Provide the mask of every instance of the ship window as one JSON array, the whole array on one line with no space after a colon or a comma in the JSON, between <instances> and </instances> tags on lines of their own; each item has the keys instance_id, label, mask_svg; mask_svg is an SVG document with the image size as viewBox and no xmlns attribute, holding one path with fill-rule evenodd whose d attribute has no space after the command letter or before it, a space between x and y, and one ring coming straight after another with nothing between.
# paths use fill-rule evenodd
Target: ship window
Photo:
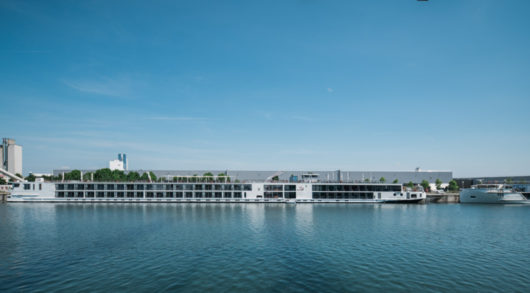
<instances>
[{"instance_id":1,"label":"ship window","mask_svg":"<svg viewBox=\"0 0 530 293\"><path fill-rule=\"evenodd\" d=\"M94 184L88 184L87 186L87 190L93 190L94 188Z\"/></svg>"},{"instance_id":2,"label":"ship window","mask_svg":"<svg viewBox=\"0 0 530 293\"><path fill-rule=\"evenodd\" d=\"M128 184L127 186L127 190L134 190L134 184Z\"/></svg>"},{"instance_id":3,"label":"ship window","mask_svg":"<svg viewBox=\"0 0 530 293\"><path fill-rule=\"evenodd\" d=\"M230 192L225 192L224 195L225 198L231 198L232 197L232 193Z\"/></svg>"},{"instance_id":4,"label":"ship window","mask_svg":"<svg viewBox=\"0 0 530 293\"><path fill-rule=\"evenodd\" d=\"M240 192L234 192L234 198L241 198L242 197L242 193Z\"/></svg>"},{"instance_id":5,"label":"ship window","mask_svg":"<svg viewBox=\"0 0 530 293\"><path fill-rule=\"evenodd\" d=\"M176 192L176 197L178 198L182 198L183 196L183 192Z\"/></svg>"},{"instance_id":6,"label":"ship window","mask_svg":"<svg viewBox=\"0 0 530 293\"><path fill-rule=\"evenodd\" d=\"M117 186L117 190L124 190L124 185L122 184L118 184Z\"/></svg>"},{"instance_id":7,"label":"ship window","mask_svg":"<svg viewBox=\"0 0 530 293\"><path fill-rule=\"evenodd\" d=\"M74 190L74 184L68 184L67 187L68 190Z\"/></svg>"},{"instance_id":8,"label":"ship window","mask_svg":"<svg viewBox=\"0 0 530 293\"><path fill-rule=\"evenodd\" d=\"M24 184L24 190L30 190L30 184Z\"/></svg>"},{"instance_id":9,"label":"ship window","mask_svg":"<svg viewBox=\"0 0 530 293\"><path fill-rule=\"evenodd\" d=\"M177 184L176 186L175 184L175 189L178 190L183 190L183 185L179 184Z\"/></svg>"},{"instance_id":10,"label":"ship window","mask_svg":"<svg viewBox=\"0 0 530 293\"><path fill-rule=\"evenodd\" d=\"M146 195L146 197L151 198L155 197L154 196L153 192L147 192Z\"/></svg>"},{"instance_id":11,"label":"ship window","mask_svg":"<svg viewBox=\"0 0 530 293\"><path fill-rule=\"evenodd\" d=\"M233 186L228 184L224 186L224 190L232 190L233 188Z\"/></svg>"},{"instance_id":12,"label":"ship window","mask_svg":"<svg viewBox=\"0 0 530 293\"><path fill-rule=\"evenodd\" d=\"M157 197L160 198L164 197L162 192L157 192Z\"/></svg>"},{"instance_id":13,"label":"ship window","mask_svg":"<svg viewBox=\"0 0 530 293\"><path fill-rule=\"evenodd\" d=\"M117 195L117 197L123 198L124 196L124 192L118 192Z\"/></svg>"},{"instance_id":14,"label":"ship window","mask_svg":"<svg viewBox=\"0 0 530 293\"><path fill-rule=\"evenodd\" d=\"M104 192L99 191L98 193L97 191L97 197L104 197Z\"/></svg>"},{"instance_id":15,"label":"ship window","mask_svg":"<svg viewBox=\"0 0 530 293\"><path fill-rule=\"evenodd\" d=\"M97 186L97 190L104 190L104 185L102 184L98 184Z\"/></svg>"},{"instance_id":16,"label":"ship window","mask_svg":"<svg viewBox=\"0 0 530 293\"><path fill-rule=\"evenodd\" d=\"M64 192L58 192L58 197L64 197Z\"/></svg>"},{"instance_id":17,"label":"ship window","mask_svg":"<svg viewBox=\"0 0 530 293\"><path fill-rule=\"evenodd\" d=\"M42 190L42 184L39 184L39 190Z\"/></svg>"},{"instance_id":18,"label":"ship window","mask_svg":"<svg viewBox=\"0 0 530 293\"><path fill-rule=\"evenodd\" d=\"M221 198L222 197L222 193L220 192L215 192L215 197L217 198Z\"/></svg>"},{"instance_id":19,"label":"ship window","mask_svg":"<svg viewBox=\"0 0 530 293\"><path fill-rule=\"evenodd\" d=\"M87 192L86 197L94 197L94 192Z\"/></svg>"},{"instance_id":20,"label":"ship window","mask_svg":"<svg viewBox=\"0 0 530 293\"><path fill-rule=\"evenodd\" d=\"M206 192L205 195L206 198L211 198L212 196L212 192Z\"/></svg>"},{"instance_id":21,"label":"ship window","mask_svg":"<svg viewBox=\"0 0 530 293\"><path fill-rule=\"evenodd\" d=\"M243 185L243 190L246 191L251 191L252 189L252 185L250 184L247 184Z\"/></svg>"},{"instance_id":22,"label":"ship window","mask_svg":"<svg viewBox=\"0 0 530 293\"><path fill-rule=\"evenodd\" d=\"M174 196L173 192L167 192L166 195L167 198L173 198Z\"/></svg>"},{"instance_id":23,"label":"ship window","mask_svg":"<svg viewBox=\"0 0 530 293\"><path fill-rule=\"evenodd\" d=\"M193 196L192 192L185 192L185 197L188 198L192 198Z\"/></svg>"},{"instance_id":24,"label":"ship window","mask_svg":"<svg viewBox=\"0 0 530 293\"><path fill-rule=\"evenodd\" d=\"M114 185L112 184L108 184L107 186L107 190L114 190Z\"/></svg>"}]
</instances>

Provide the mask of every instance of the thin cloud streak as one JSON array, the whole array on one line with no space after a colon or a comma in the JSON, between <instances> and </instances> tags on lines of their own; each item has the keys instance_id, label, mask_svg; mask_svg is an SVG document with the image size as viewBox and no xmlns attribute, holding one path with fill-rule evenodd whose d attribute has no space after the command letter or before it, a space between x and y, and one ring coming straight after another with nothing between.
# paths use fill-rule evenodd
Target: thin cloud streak
<instances>
[{"instance_id":1,"label":"thin cloud streak","mask_svg":"<svg viewBox=\"0 0 530 293\"><path fill-rule=\"evenodd\" d=\"M130 81L123 79L111 79L109 78L104 80L99 81L95 81L77 80L78 81L70 80L62 80L63 83L69 87L78 91L87 93L100 95L114 97L125 97L131 92L130 87Z\"/></svg>"}]
</instances>

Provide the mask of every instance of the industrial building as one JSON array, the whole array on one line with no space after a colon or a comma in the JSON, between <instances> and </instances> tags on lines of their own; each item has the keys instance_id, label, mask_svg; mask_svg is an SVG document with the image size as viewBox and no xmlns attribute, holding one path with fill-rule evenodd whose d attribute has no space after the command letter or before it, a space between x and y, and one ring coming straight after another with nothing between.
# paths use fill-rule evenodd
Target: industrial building
<instances>
[{"instance_id":1,"label":"industrial building","mask_svg":"<svg viewBox=\"0 0 530 293\"><path fill-rule=\"evenodd\" d=\"M10 173L15 174L22 174L23 171L22 164L23 159L22 154L22 146L17 145L14 139L7 138L3 138L2 143L0 146L0 161L1 165L0 168Z\"/></svg>"},{"instance_id":2,"label":"industrial building","mask_svg":"<svg viewBox=\"0 0 530 293\"><path fill-rule=\"evenodd\" d=\"M276 180L286 182L297 182L311 178L312 181L325 182L379 182L381 178L385 178L385 182L390 183L395 180L399 183L406 183L411 182L418 184L425 180L431 184L431 189L435 189L435 183L438 178L442 183L442 188L446 186L452 179L452 171L426 171L418 169L414 171L343 171L339 170L333 171L262 171L240 170L133 170L141 174L148 171L152 171L158 178L163 178L172 179L175 177L201 176L206 173L212 173L213 175L224 174L230 177L232 181L238 180L242 182L259 182ZM57 176L72 170L54 170L53 174ZM81 170L84 173L96 171L94 170Z\"/></svg>"},{"instance_id":3,"label":"industrial building","mask_svg":"<svg viewBox=\"0 0 530 293\"><path fill-rule=\"evenodd\" d=\"M125 153L119 153L118 155L118 159L109 161L109 169L112 170L128 171L128 166L127 157Z\"/></svg>"}]
</instances>

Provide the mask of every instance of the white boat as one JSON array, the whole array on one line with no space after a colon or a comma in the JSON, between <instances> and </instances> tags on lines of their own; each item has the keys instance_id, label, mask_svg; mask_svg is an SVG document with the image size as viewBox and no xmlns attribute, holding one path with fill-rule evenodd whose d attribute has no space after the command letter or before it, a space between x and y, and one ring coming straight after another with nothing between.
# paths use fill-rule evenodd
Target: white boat
<instances>
[{"instance_id":1,"label":"white boat","mask_svg":"<svg viewBox=\"0 0 530 293\"><path fill-rule=\"evenodd\" d=\"M461 190L460 195L460 203L487 203L510 204L529 204L530 202L521 192L515 191L511 185L499 184L478 184L480 185L475 185L470 188Z\"/></svg>"},{"instance_id":2,"label":"white boat","mask_svg":"<svg viewBox=\"0 0 530 293\"><path fill-rule=\"evenodd\" d=\"M222 202L229 203L233 202L248 203L252 202L299 203L419 203L427 197L420 185L411 189L400 184L386 183L342 182L241 182L235 183L222 182L169 182L161 183L139 182L106 182L68 181L66 182L30 182L14 183L11 194L6 199L10 202L163 202Z\"/></svg>"}]
</instances>

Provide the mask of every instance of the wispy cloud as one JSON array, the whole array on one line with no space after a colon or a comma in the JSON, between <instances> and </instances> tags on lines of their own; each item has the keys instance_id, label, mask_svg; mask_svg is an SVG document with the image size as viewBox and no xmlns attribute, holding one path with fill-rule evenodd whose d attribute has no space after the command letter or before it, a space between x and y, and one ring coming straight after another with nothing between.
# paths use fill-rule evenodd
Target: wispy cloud
<instances>
[{"instance_id":1,"label":"wispy cloud","mask_svg":"<svg viewBox=\"0 0 530 293\"><path fill-rule=\"evenodd\" d=\"M130 94L131 90L130 91L131 84L130 80L122 78L107 78L99 80L62 80L62 82L71 88L79 91L94 94L115 97L125 97Z\"/></svg>"},{"instance_id":2,"label":"wispy cloud","mask_svg":"<svg viewBox=\"0 0 530 293\"><path fill-rule=\"evenodd\" d=\"M155 116L153 117L149 117L146 119L151 120L170 121L189 121L206 120L206 118L200 117L194 117L176 116Z\"/></svg>"},{"instance_id":3,"label":"wispy cloud","mask_svg":"<svg viewBox=\"0 0 530 293\"><path fill-rule=\"evenodd\" d=\"M333 93L334 91L334 89L332 88L327 88L327 90L329 93Z\"/></svg>"},{"instance_id":4,"label":"wispy cloud","mask_svg":"<svg viewBox=\"0 0 530 293\"><path fill-rule=\"evenodd\" d=\"M313 121L313 119L309 117L305 116L300 116L297 115L289 117L294 120L307 121Z\"/></svg>"}]
</instances>

